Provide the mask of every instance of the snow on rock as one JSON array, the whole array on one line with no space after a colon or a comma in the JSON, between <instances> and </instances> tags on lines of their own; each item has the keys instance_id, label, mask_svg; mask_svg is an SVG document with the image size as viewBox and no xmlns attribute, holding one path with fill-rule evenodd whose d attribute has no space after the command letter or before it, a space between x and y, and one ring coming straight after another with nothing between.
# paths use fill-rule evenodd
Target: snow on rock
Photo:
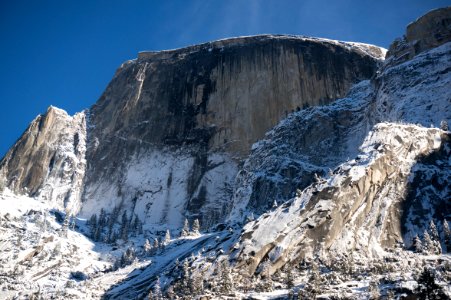
<instances>
[{"instance_id":1,"label":"snow on rock","mask_svg":"<svg viewBox=\"0 0 451 300\"><path fill-rule=\"evenodd\" d=\"M86 151L86 111L70 116L63 110L51 106L44 115L38 116L30 125L24 134L2 160L0 167L0 174L6 181L6 186L16 193L30 195L49 202L54 207L62 210L67 209L74 215L79 211L84 176L86 165L85 155Z\"/></svg>"},{"instance_id":2,"label":"snow on rock","mask_svg":"<svg viewBox=\"0 0 451 300\"><path fill-rule=\"evenodd\" d=\"M411 169L420 155L426 155L435 150L443 132L434 128L430 129L412 125L405 125L390 123L382 123L376 125L367 137L361 148L362 155L338 167L331 176L320 180L309 187L291 201L279 207L274 211L263 214L256 221L246 224L240 240L240 248L234 256L238 257L237 267L247 267L251 275L267 254L272 263L272 272L287 264L317 255L327 249L332 253L347 253L351 251L361 251L369 257L377 257L383 254L382 247L403 243L400 222L400 218L396 216L403 199L403 195ZM355 176L355 167L366 176Z\"/></svg>"},{"instance_id":3,"label":"snow on rock","mask_svg":"<svg viewBox=\"0 0 451 300\"><path fill-rule=\"evenodd\" d=\"M370 81L363 81L353 87L346 98L340 99L330 105L305 109L290 115L266 134L265 138L253 145L252 151L238 175L236 181L236 189L230 209L230 215L229 220L242 220L250 211L257 214L261 214L272 206L274 200L281 203L295 196L296 190L302 190L313 182L315 177L327 174L329 170L334 168L340 163L357 154L358 148L370 128L369 114L373 93Z\"/></svg>"},{"instance_id":4,"label":"snow on rock","mask_svg":"<svg viewBox=\"0 0 451 300\"><path fill-rule=\"evenodd\" d=\"M102 247L97 245L80 233L66 227L67 233L58 219L58 214L63 215L52 208L53 203L23 196L17 196L7 190L0 194L0 224L0 299L29 299L33 296L45 298L90 299L94 289L90 290L88 283L90 278L98 276L100 271L108 269L112 263L112 256L101 251Z\"/></svg>"},{"instance_id":5,"label":"snow on rock","mask_svg":"<svg viewBox=\"0 0 451 300\"><path fill-rule=\"evenodd\" d=\"M217 222L223 214L223 209L230 197L233 182L237 169L236 162L224 153L212 153L206 156L206 164L203 170L204 174L196 174L199 170L198 162L192 152L185 148L175 150L154 148L144 153L134 156L124 168L124 174L116 183L102 182L94 188L92 186L85 190L85 201L80 215L88 219L93 213L98 213L100 208L104 208L107 212L111 212L114 207L119 207L123 210L127 211L129 216L135 216L145 223L145 227L154 231L170 229L177 230L183 227L185 217L192 219L199 218L202 227L207 228ZM189 215L186 211L196 211L197 214Z\"/></svg>"}]
</instances>

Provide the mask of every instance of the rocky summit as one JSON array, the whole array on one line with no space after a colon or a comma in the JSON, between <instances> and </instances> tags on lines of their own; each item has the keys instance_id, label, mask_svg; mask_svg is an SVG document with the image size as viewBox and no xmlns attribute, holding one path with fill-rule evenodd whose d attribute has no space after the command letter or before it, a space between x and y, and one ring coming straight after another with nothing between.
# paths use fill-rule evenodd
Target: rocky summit
<instances>
[{"instance_id":1,"label":"rocky summit","mask_svg":"<svg viewBox=\"0 0 451 300\"><path fill-rule=\"evenodd\" d=\"M447 125L451 120L451 7L433 10L407 26L406 35L394 41L388 50L372 45L299 36L267 35L231 38L173 50L139 53L137 58L123 63L95 105L73 116L53 106L36 118L0 162L0 263L0 299L449 299L451 295L451 232L448 225L451 218L451 134Z\"/></svg>"}]
</instances>

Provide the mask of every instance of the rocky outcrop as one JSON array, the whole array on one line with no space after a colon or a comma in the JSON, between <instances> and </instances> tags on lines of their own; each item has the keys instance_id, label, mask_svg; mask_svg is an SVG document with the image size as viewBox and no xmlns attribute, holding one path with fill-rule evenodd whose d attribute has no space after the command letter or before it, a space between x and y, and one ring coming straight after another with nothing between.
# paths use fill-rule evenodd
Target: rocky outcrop
<instances>
[{"instance_id":1,"label":"rocky outcrop","mask_svg":"<svg viewBox=\"0 0 451 300\"><path fill-rule=\"evenodd\" d=\"M252 275L261 262L267 257L271 263L271 273L288 263L292 265L298 263L304 259L311 259L315 256L330 257L351 253L365 257L382 257L385 247L390 248L403 241L401 226L402 205L410 171L417 158L439 148L441 144L441 137L448 139L439 129L427 129L412 125L396 125L388 123L381 123L374 128L363 144L361 154L354 159L340 166L328 177L319 180L310 187L306 189L290 202L280 206L273 212L263 214L258 220L246 224L236 252L231 255L238 258L237 267L246 267Z\"/></svg>"},{"instance_id":2,"label":"rocky outcrop","mask_svg":"<svg viewBox=\"0 0 451 300\"><path fill-rule=\"evenodd\" d=\"M395 40L391 45L387 54L387 59L390 59L390 64L395 64L412 58L418 54L451 41L451 7L446 7L433 10L422 16L415 21L408 25L405 36L403 38Z\"/></svg>"},{"instance_id":3,"label":"rocky outcrop","mask_svg":"<svg viewBox=\"0 0 451 300\"><path fill-rule=\"evenodd\" d=\"M85 157L86 147L86 117L83 112L71 117L64 111L50 106L46 113L37 117L30 125L22 136L8 152L0 165L1 174L6 180L6 185L13 191L19 194L27 194L38 197L51 202L61 209L72 209L78 212L86 163Z\"/></svg>"}]
</instances>

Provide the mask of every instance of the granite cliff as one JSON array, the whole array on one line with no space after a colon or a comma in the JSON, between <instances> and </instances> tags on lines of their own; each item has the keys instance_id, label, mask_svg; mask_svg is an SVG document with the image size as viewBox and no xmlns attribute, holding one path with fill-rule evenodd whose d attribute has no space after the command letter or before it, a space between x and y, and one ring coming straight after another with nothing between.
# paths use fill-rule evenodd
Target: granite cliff
<instances>
[{"instance_id":1,"label":"granite cliff","mask_svg":"<svg viewBox=\"0 0 451 300\"><path fill-rule=\"evenodd\" d=\"M206 227L224 220L232 193L239 162L248 155L251 145L264 136L265 132L293 111L311 106L327 104L347 93L352 84L372 77L385 53L383 49L369 45L303 37L263 35L259 36L228 39L175 50L140 53L137 59L125 62L118 70L98 102L84 113L80 124L75 125L78 135L74 136L72 130L63 130L70 120L61 113L57 119L42 126L42 120L54 120L52 109L35 120L2 162L1 171L6 178L8 186L16 192L44 196L43 188L58 180L60 172L79 172L65 183L66 191L59 192L62 198L75 197L77 203L82 202L81 215L87 217L103 208L111 211L114 206L119 207L147 222L178 228L185 217L201 219L201 223ZM64 140L75 145L72 149L66 149L65 155L79 157L83 167L57 163L55 153ZM46 143L34 143L35 136ZM75 206L73 213L78 213L79 206ZM74 147L84 147L82 153Z\"/></svg>"}]
</instances>

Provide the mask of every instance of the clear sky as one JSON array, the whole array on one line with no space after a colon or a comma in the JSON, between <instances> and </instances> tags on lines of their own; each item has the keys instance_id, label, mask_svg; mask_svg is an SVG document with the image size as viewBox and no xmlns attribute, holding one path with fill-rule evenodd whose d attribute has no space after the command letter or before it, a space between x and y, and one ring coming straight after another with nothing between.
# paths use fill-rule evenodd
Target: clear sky
<instances>
[{"instance_id":1,"label":"clear sky","mask_svg":"<svg viewBox=\"0 0 451 300\"><path fill-rule=\"evenodd\" d=\"M46 1L1 0L0 5L0 102L0 158L4 154L37 115L44 112L49 105L57 106L73 114L91 106L99 97L112 77L117 67L124 61L136 57L138 51L170 49L227 37L267 33L294 34L370 43L385 47L395 38L402 35L407 24L431 9L448 5L451 1L429 0L345 0L341 1L303 0L194 0L128 1L110 0Z\"/></svg>"}]
</instances>

